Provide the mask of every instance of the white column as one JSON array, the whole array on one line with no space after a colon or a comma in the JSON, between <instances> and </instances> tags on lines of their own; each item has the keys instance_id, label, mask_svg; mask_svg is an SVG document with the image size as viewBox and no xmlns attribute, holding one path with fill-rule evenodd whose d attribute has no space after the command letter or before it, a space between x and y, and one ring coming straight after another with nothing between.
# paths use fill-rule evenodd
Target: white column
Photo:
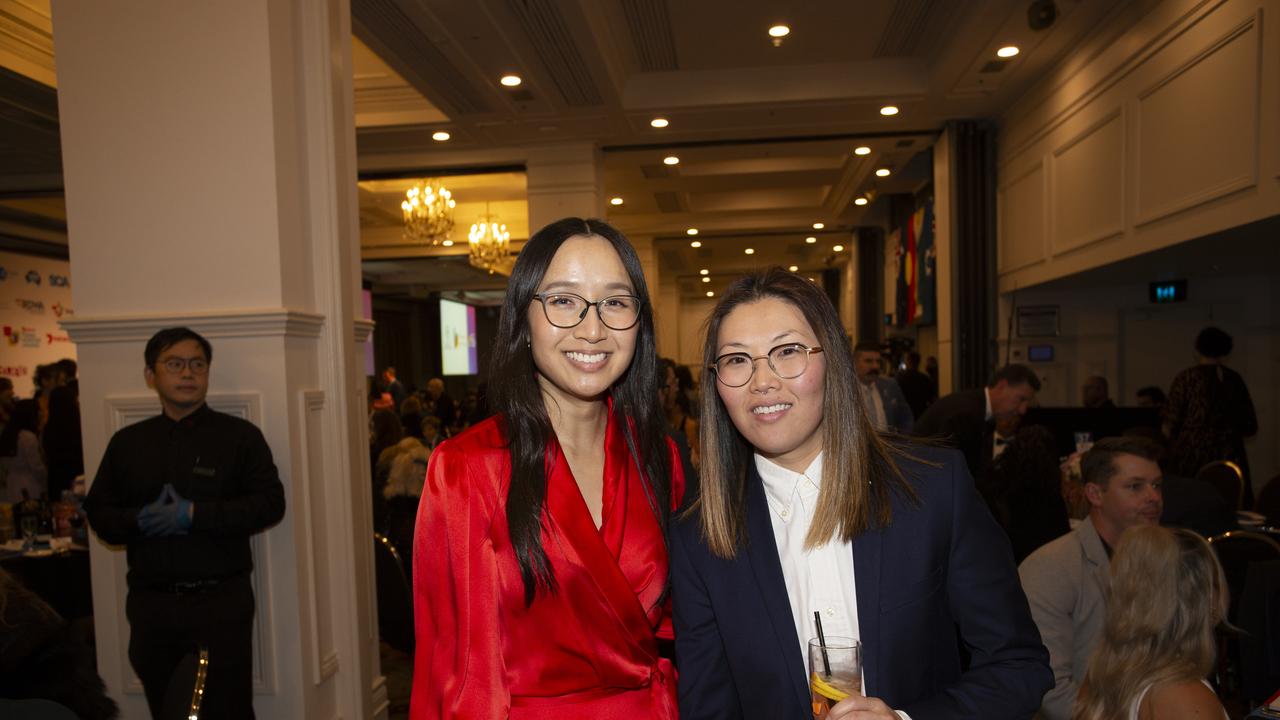
<instances>
[{"instance_id":1,"label":"white column","mask_svg":"<svg viewBox=\"0 0 1280 720\"><path fill-rule=\"evenodd\" d=\"M547 224L566 217L604 218L603 168L600 151L591 142L529 148L526 162L529 232L535 233Z\"/></svg>"},{"instance_id":2,"label":"white column","mask_svg":"<svg viewBox=\"0 0 1280 720\"><path fill-rule=\"evenodd\" d=\"M120 427L157 411L158 404L143 382L142 343L159 327L187 324L210 339L214 347L209 405L246 417L263 428L284 484L289 508L282 523L254 539L257 608L255 710L263 718L363 718L385 715L385 689L379 676L371 549L370 495L358 343L370 328L359 316L359 266L348 0L223 0L217 3L55 0L53 7L64 169L76 320L65 324L79 348L86 470L91 479L108 439ZM91 553L99 670L126 718L147 716L141 689L128 663L123 551L94 542Z\"/></svg>"}]
</instances>

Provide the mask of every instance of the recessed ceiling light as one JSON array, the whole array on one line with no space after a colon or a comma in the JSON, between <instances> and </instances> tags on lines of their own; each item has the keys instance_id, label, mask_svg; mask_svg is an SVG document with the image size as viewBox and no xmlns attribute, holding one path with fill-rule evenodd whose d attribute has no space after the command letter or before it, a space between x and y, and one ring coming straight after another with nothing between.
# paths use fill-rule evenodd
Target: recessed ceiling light
<instances>
[{"instance_id":1,"label":"recessed ceiling light","mask_svg":"<svg viewBox=\"0 0 1280 720\"><path fill-rule=\"evenodd\" d=\"M805 238L805 242L809 244L813 244L817 242L817 241L816 237L811 236Z\"/></svg>"},{"instance_id":2,"label":"recessed ceiling light","mask_svg":"<svg viewBox=\"0 0 1280 720\"><path fill-rule=\"evenodd\" d=\"M809 281L814 282L816 283L816 279L813 277L808 277Z\"/></svg>"},{"instance_id":3,"label":"recessed ceiling light","mask_svg":"<svg viewBox=\"0 0 1280 720\"><path fill-rule=\"evenodd\" d=\"M700 269L699 273L704 276L709 275L709 270L705 268L701 269Z\"/></svg>"},{"instance_id":4,"label":"recessed ceiling light","mask_svg":"<svg viewBox=\"0 0 1280 720\"><path fill-rule=\"evenodd\" d=\"M715 295L714 291L707 291L706 294L707 297L714 297Z\"/></svg>"},{"instance_id":5,"label":"recessed ceiling light","mask_svg":"<svg viewBox=\"0 0 1280 720\"><path fill-rule=\"evenodd\" d=\"M699 232L697 228L688 228L686 231L687 235L693 236L698 234L698 232Z\"/></svg>"},{"instance_id":6,"label":"recessed ceiling light","mask_svg":"<svg viewBox=\"0 0 1280 720\"><path fill-rule=\"evenodd\" d=\"M744 248L744 253L748 255L751 255L755 253L755 250L752 248Z\"/></svg>"},{"instance_id":7,"label":"recessed ceiling light","mask_svg":"<svg viewBox=\"0 0 1280 720\"><path fill-rule=\"evenodd\" d=\"M709 283L711 282L711 278L705 276L700 279L704 283Z\"/></svg>"},{"instance_id":8,"label":"recessed ceiling light","mask_svg":"<svg viewBox=\"0 0 1280 720\"><path fill-rule=\"evenodd\" d=\"M860 156L865 156L870 154L871 150L868 146L860 146L854 149L854 154Z\"/></svg>"},{"instance_id":9,"label":"recessed ceiling light","mask_svg":"<svg viewBox=\"0 0 1280 720\"><path fill-rule=\"evenodd\" d=\"M450 239L444 239L446 240L442 241L442 245L446 247L451 247L454 243L455 242Z\"/></svg>"},{"instance_id":10,"label":"recessed ceiling light","mask_svg":"<svg viewBox=\"0 0 1280 720\"><path fill-rule=\"evenodd\" d=\"M841 252L845 249L843 245L838 245L838 244L834 246L833 247L833 251L836 252Z\"/></svg>"},{"instance_id":11,"label":"recessed ceiling light","mask_svg":"<svg viewBox=\"0 0 1280 720\"><path fill-rule=\"evenodd\" d=\"M623 198L619 197L614 197L610 199L610 204L615 206L619 206L624 204Z\"/></svg>"},{"instance_id":12,"label":"recessed ceiling light","mask_svg":"<svg viewBox=\"0 0 1280 720\"><path fill-rule=\"evenodd\" d=\"M663 163L667 165L675 165L679 163L680 159L676 156L668 156L663 159Z\"/></svg>"},{"instance_id":13,"label":"recessed ceiling light","mask_svg":"<svg viewBox=\"0 0 1280 720\"><path fill-rule=\"evenodd\" d=\"M1018 47L1010 45L1010 46L1001 47L996 53L999 58L1011 58L1019 54L1020 51Z\"/></svg>"},{"instance_id":14,"label":"recessed ceiling light","mask_svg":"<svg viewBox=\"0 0 1280 720\"><path fill-rule=\"evenodd\" d=\"M798 270L798 266L794 265L790 265L792 266L789 266L788 270L792 272L797 272Z\"/></svg>"},{"instance_id":15,"label":"recessed ceiling light","mask_svg":"<svg viewBox=\"0 0 1280 720\"><path fill-rule=\"evenodd\" d=\"M868 204L868 199L865 197L859 197L854 200L854 204L859 206L863 206Z\"/></svg>"},{"instance_id":16,"label":"recessed ceiling light","mask_svg":"<svg viewBox=\"0 0 1280 720\"><path fill-rule=\"evenodd\" d=\"M778 24L769 28L768 33L772 38L781 38L787 36L791 31L788 25Z\"/></svg>"},{"instance_id":17,"label":"recessed ceiling light","mask_svg":"<svg viewBox=\"0 0 1280 720\"><path fill-rule=\"evenodd\" d=\"M657 117L652 119L650 123L652 127L657 128L665 128L669 126L669 121L665 118Z\"/></svg>"},{"instance_id":18,"label":"recessed ceiling light","mask_svg":"<svg viewBox=\"0 0 1280 720\"><path fill-rule=\"evenodd\" d=\"M890 175L891 171L887 168L881 168L876 170L875 174L879 177L886 177Z\"/></svg>"},{"instance_id":19,"label":"recessed ceiling light","mask_svg":"<svg viewBox=\"0 0 1280 720\"><path fill-rule=\"evenodd\" d=\"M895 115L899 113L899 107L891 105L885 105L880 110L880 114L884 116L891 116Z\"/></svg>"},{"instance_id":20,"label":"recessed ceiling light","mask_svg":"<svg viewBox=\"0 0 1280 720\"><path fill-rule=\"evenodd\" d=\"M516 87L522 84L522 79L520 76L513 74L508 74L500 77L500 82L503 86L510 87Z\"/></svg>"},{"instance_id":21,"label":"recessed ceiling light","mask_svg":"<svg viewBox=\"0 0 1280 720\"><path fill-rule=\"evenodd\" d=\"M699 241L695 240L690 243L690 247L695 248L700 248L703 244Z\"/></svg>"},{"instance_id":22,"label":"recessed ceiling light","mask_svg":"<svg viewBox=\"0 0 1280 720\"><path fill-rule=\"evenodd\" d=\"M821 222L816 222L811 226L816 230L820 230L825 228L825 224Z\"/></svg>"},{"instance_id":23,"label":"recessed ceiling light","mask_svg":"<svg viewBox=\"0 0 1280 720\"><path fill-rule=\"evenodd\" d=\"M437 131L432 134L432 138L434 141L441 142L449 140L451 136L449 132L443 131Z\"/></svg>"}]
</instances>

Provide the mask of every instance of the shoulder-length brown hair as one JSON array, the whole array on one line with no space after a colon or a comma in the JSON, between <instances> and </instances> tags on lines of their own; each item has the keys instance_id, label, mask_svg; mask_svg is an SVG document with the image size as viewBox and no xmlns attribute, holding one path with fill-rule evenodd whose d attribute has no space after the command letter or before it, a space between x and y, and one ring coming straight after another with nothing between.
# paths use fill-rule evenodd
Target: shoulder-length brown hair
<instances>
[{"instance_id":1,"label":"shoulder-length brown hair","mask_svg":"<svg viewBox=\"0 0 1280 720\"><path fill-rule=\"evenodd\" d=\"M1216 647L1214 629L1226 619L1228 592L1224 574L1208 542L1189 530L1148 526L1129 529L1118 544L1110 568L1110 588L1103 634L1090 660L1072 717L1077 720L1107 720L1126 716L1130 705L1144 688L1171 682L1199 680L1212 670Z\"/></svg>"},{"instance_id":2,"label":"shoulder-length brown hair","mask_svg":"<svg viewBox=\"0 0 1280 720\"><path fill-rule=\"evenodd\" d=\"M746 482L753 449L733 423L714 385L717 381L710 367L715 364L719 329L725 317L741 306L773 297L795 306L808 322L823 350L826 368L822 422L824 462L816 513L805 541L806 548L818 547L835 537L848 541L867 530L886 526L892 521L891 498L895 491L915 503L918 499L896 463L905 453L881 438L869 420L855 376L852 353L834 306L816 285L795 274L776 267L741 278L728 288L708 319L703 362L706 378L701 395L701 498L690 511L700 514L702 535L712 553L722 558L734 558L746 537Z\"/></svg>"}]
</instances>

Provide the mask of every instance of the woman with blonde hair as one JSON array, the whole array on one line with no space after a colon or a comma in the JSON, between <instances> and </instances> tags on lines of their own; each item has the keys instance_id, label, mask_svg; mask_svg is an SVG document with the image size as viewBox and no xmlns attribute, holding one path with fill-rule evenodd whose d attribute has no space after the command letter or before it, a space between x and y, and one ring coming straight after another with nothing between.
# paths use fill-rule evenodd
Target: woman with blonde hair
<instances>
[{"instance_id":1,"label":"woman with blonde hair","mask_svg":"<svg viewBox=\"0 0 1280 720\"><path fill-rule=\"evenodd\" d=\"M1103 635L1090 661L1073 716L1074 720L1154 719L1169 720L1228 717L1204 677L1212 670L1215 654L1214 628L1225 620L1228 592L1223 572L1208 542L1191 531L1144 525L1127 531L1118 544L1110 567L1111 586Z\"/></svg>"}]
</instances>

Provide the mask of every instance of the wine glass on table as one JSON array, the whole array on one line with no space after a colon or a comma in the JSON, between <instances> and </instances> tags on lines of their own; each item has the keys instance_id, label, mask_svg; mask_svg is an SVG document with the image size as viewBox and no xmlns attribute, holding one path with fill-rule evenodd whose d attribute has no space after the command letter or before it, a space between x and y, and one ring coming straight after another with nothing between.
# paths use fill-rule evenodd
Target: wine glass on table
<instances>
[{"instance_id":1,"label":"wine glass on table","mask_svg":"<svg viewBox=\"0 0 1280 720\"><path fill-rule=\"evenodd\" d=\"M29 552L34 550L38 525L38 519L35 515L25 514L21 517L20 524L23 540L23 544L22 548L23 552Z\"/></svg>"},{"instance_id":2,"label":"wine glass on table","mask_svg":"<svg viewBox=\"0 0 1280 720\"><path fill-rule=\"evenodd\" d=\"M832 706L851 695L862 694L861 649L859 641L847 637L827 636L811 639L808 644L809 678L814 718L825 718Z\"/></svg>"}]
</instances>

